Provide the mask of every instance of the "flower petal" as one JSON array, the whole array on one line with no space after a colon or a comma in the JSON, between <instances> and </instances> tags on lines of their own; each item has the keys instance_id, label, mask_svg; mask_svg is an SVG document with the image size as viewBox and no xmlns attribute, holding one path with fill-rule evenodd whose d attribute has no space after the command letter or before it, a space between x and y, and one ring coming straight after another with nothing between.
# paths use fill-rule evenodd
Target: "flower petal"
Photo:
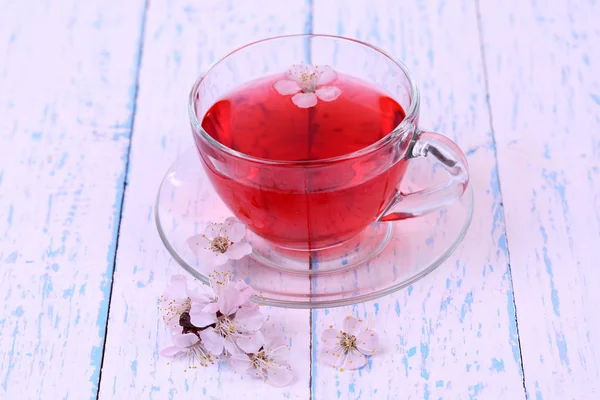
<instances>
[{"instance_id":1,"label":"flower petal","mask_svg":"<svg viewBox=\"0 0 600 400\"><path fill-rule=\"evenodd\" d=\"M220 266L224 264L228 261L228 258L226 254L222 253L216 253L215 258L214 256L212 266L215 267Z\"/></svg>"},{"instance_id":2,"label":"flower petal","mask_svg":"<svg viewBox=\"0 0 600 400\"><path fill-rule=\"evenodd\" d=\"M224 235L232 242L237 242L243 239L246 229L244 225L235 217L230 217L225 220L224 227L225 232Z\"/></svg>"},{"instance_id":3,"label":"flower petal","mask_svg":"<svg viewBox=\"0 0 600 400\"><path fill-rule=\"evenodd\" d=\"M287 346L282 336L271 331L266 331L268 332L263 332L264 342L264 346L265 350L273 355L278 349L287 348Z\"/></svg>"},{"instance_id":4,"label":"flower petal","mask_svg":"<svg viewBox=\"0 0 600 400\"><path fill-rule=\"evenodd\" d=\"M197 343L200 340L195 334L191 333L187 333L185 334L177 334L172 337L172 341L173 345L182 349L190 347Z\"/></svg>"},{"instance_id":5,"label":"flower petal","mask_svg":"<svg viewBox=\"0 0 600 400\"><path fill-rule=\"evenodd\" d=\"M367 331L362 332L356 336L356 345L358 349L362 354L367 355L373 355L377 350L379 346L379 340L378 336L376 332L369 330L365 330Z\"/></svg>"},{"instance_id":6,"label":"flower petal","mask_svg":"<svg viewBox=\"0 0 600 400\"><path fill-rule=\"evenodd\" d=\"M223 253L214 252L214 251L203 248L200 248L195 251L196 258L203 264L210 267L216 267L224 264L228 261L228 257Z\"/></svg>"},{"instance_id":7,"label":"flower petal","mask_svg":"<svg viewBox=\"0 0 600 400\"><path fill-rule=\"evenodd\" d=\"M302 89L297 82L293 80L284 79L276 82L273 87L279 94L284 95L288 95L297 93Z\"/></svg>"},{"instance_id":8,"label":"flower petal","mask_svg":"<svg viewBox=\"0 0 600 400\"><path fill-rule=\"evenodd\" d=\"M250 366L251 362L249 358L246 354L240 353L232 356L230 360L230 364L232 367L235 373L239 373L241 374L246 372Z\"/></svg>"},{"instance_id":9,"label":"flower petal","mask_svg":"<svg viewBox=\"0 0 600 400\"><path fill-rule=\"evenodd\" d=\"M188 238L188 243L194 254L199 261L204 264L217 266L222 264L227 261L228 258L221 253L213 251L209 247L209 242L205 241L201 242L194 242L192 239L194 238ZM219 264L215 265L215 263L220 262L216 259L220 257L218 256L224 257L224 261Z\"/></svg>"},{"instance_id":10,"label":"flower petal","mask_svg":"<svg viewBox=\"0 0 600 400\"><path fill-rule=\"evenodd\" d=\"M227 352L232 355L241 353L233 339L227 340L226 338L224 341L224 345Z\"/></svg>"},{"instance_id":11,"label":"flower petal","mask_svg":"<svg viewBox=\"0 0 600 400\"><path fill-rule=\"evenodd\" d=\"M342 347L338 345L339 346L329 349L324 347L321 352L321 360L328 365L338 368L341 364L344 356Z\"/></svg>"},{"instance_id":12,"label":"flower petal","mask_svg":"<svg viewBox=\"0 0 600 400\"><path fill-rule=\"evenodd\" d=\"M222 314L226 315L230 315L236 312L241 305L246 301L245 295L234 287L230 286L227 286L222 288L219 299L219 309Z\"/></svg>"},{"instance_id":13,"label":"flower petal","mask_svg":"<svg viewBox=\"0 0 600 400\"><path fill-rule=\"evenodd\" d=\"M203 232L204 238L202 235L198 235L207 241L211 241L212 240L221 234L223 230L223 224L219 223L210 223L204 228Z\"/></svg>"},{"instance_id":14,"label":"flower petal","mask_svg":"<svg viewBox=\"0 0 600 400\"><path fill-rule=\"evenodd\" d=\"M340 335L340 331L335 329L328 329L323 332L321 337L322 345L327 348L332 348L339 345L340 340L341 336Z\"/></svg>"},{"instance_id":15,"label":"flower petal","mask_svg":"<svg viewBox=\"0 0 600 400\"><path fill-rule=\"evenodd\" d=\"M329 66L325 65L326 66L318 66L317 69L320 73L316 83L318 85L325 85L337 79L337 74L333 68Z\"/></svg>"},{"instance_id":16,"label":"flower petal","mask_svg":"<svg viewBox=\"0 0 600 400\"><path fill-rule=\"evenodd\" d=\"M189 313L190 317L190 320L193 325L197 327L202 328L217 322L217 318L215 312L205 312L203 311L205 307L202 307L202 304L197 306L193 306Z\"/></svg>"},{"instance_id":17,"label":"flower petal","mask_svg":"<svg viewBox=\"0 0 600 400\"><path fill-rule=\"evenodd\" d=\"M170 346L160 351L160 355L164 357L176 357L183 353L183 352L180 347L174 346Z\"/></svg>"},{"instance_id":18,"label":"flower petal","mask_svg":"<svg viewBox=\"0 0 600 400\"><path fill-rule=\"evenodd\" d=\"M178 299L183 300L188 296L187 291L187 280L185 276L181 275L173 275L171 278L170 283L165 289L162 296L166 300L176 300Z\"/></svg>"},{"instance_id":19,"label":"flower petal","mask_svg":"<svg viewBox=\"0 0 600 400\"><path fill-rule=\"evenodd\" d=\"M238 329L243 332L250 332L259 330L262 326L265 320L265 316L257 309L251 308L242 308L238 310L235 316L234 323Z\"/></svg>"},{"instance_id":20,"label":"flower petal","mask_svg":"<svg viewBox=\"0 0 600 400\"><path fill-rule=\"evenodd\" d=\"M249 300L248 300L241 306L244 308L258 309L259 307L260 306L256 303Z\"/></svg>"},{"instance_id":21,"label":"flower petal","mask_svg":"<svg viewBox=\"0 0 600 400\"><path fill-rule=\"evenodd\" d=\"M260 331L256 331L256 333L248 337L242 337L238 338L237 343L239 348L246 353L257 353L264 344L264 339L263 335Z\"/></svg>"},{"instance_id":22,"label":"flower petal","mask_svg":"<svg viewBox=\"0 0 600 400\"><path fill-rule=\"evenodd\" d=\"M347 316L344 320L343 325L343 331L345 332L349 335L356 335L359 330L360 332L360 330L362 326L362 320L359 320L351 316Z\"/></svg>"},{"instance_id":23,"label":"flower petal","mask_svg":"<svg viewBox=\"0 0 600 400\"><path fill-rule=\"evenodd\" d=\"M293 380L294 376L293 372L289 366L281 365L272 365L267 371L267 376L265 382L273 386L278 387L282 387L287 385Z\"/></svg>"},{"instance_id":24,"label":"flower petal","mask_svg":"<svg viewBox=\"0 0 600 400\"><path fill-rule=\"evenodd\" d=\"M208 313L217 313L215 312L219 311L219 303L217 302L211 302L204 306L204 307L202 310L203 312Z\"/></svg>"},{"instance_id":25,"label":"flower petal","mask_svg":"<svg viewBox=\"0 0 600 400\"><path fill-rule=\"evenodd\" d=\"M197 257L197 253L200 249L204 249L208 246L209 242L206 238L201 235L193 235L187 239L187 243L188 245L192 250Z\"/></svg>"},{"instance_id":26,"label":"flower petal","mask_svg":"<svg viewBox=\"0 0 600 400\"><path fill-rule=\"evenodd\" d=\"M188 294L193 303L205 305L212 302L213 301L215 296L211 289L206 286L206 288L209 290L205 290L200 292L194 290L188 291Z\"/></svg>"},{"instance_id":27,"label":"flower petal","mask_svg":"<svg viewBox=\"0 0 600 400\"><path fill-rule=\"evenodd\" d=\"M281 347L279 348L275 351L273 351L268 354L274 362L283 365L287 363L287 359L289 358L290 354L290 348L286 346L285 347ZM288 351L283 351L283 349L285 349Z\"/></svg>"},{"instance_id":28,"label":"flower petal","mask_svg":"<svg viewBox=\"0 0 600 400\"><path fill-rule=\"evenodd\" d=\"M289 68L286 74L288 78L292 80L301 85L315 73L315 69L312 65L304 64L296 64Z\"/></svg>"},{"instance_id":29,"label":"flower petal","mask_svg":"<svg viewBox=\"0 0 600 400\"><path fill-rule=\"evenodd\" d=\"M343 356L342 362L340 366L340 370L342 368L351 370L360 368L367 364L365 356L358 351L354 350L349 352L344 358Z\"/></svg>"},{"instance_id":30,"label":"flower petal","mask_svg":"<svg viewBox=\"0 0 600 400\"><path fill-rule=\"evenodd\" d=\"M224 338L215 332L214 328L208 328L200 332L201 339L204 346L209 352L216 356L222 355L224 344Z\"/></svg>"},{"instance_id":31,"label":"flower petal","mask_svg":"<svg viewBox=\"0 0 600 400\"><path fill-rule=\"evenodd\" d=\"M309 108L315 106L317 103L317 97L315 93L299 93L295 95L291 99L294 104L300 108Z\"/></svg>"},{"instance_id":32,"label":"flower petal","mask_svg":"<svg viewBox=\"0 0 600 400\"><path fill-rule=\"evenodd\" d=\"M322 87L317 89L315 93L318 98L324 101L329 102L336 100L340 95L342 91L338 88L333 86L324 86Z\"/></svg>"},{"instance_id":33,"label":"flower petal","mask_svg":"<svg viewBox=\"0 0 600 400\"><path fill-rule=\"evenodd\" d=\"M238 280L234 285L234 287L242 293L249 298L254 292L254 291L251 286L246 283L242 280Z\"/></svg>"},{"instance_id":34,"label":"flower petal","mask_svg":"<svg viewBox=\"0 0 600 400\"><path fill-rule=\"evenodd\" d=\"M252 248L250 244L246 242L238 242L231 245L227 250L226 255L229 259L238 260L252 253Z\"/></svg>"}]
</instances>

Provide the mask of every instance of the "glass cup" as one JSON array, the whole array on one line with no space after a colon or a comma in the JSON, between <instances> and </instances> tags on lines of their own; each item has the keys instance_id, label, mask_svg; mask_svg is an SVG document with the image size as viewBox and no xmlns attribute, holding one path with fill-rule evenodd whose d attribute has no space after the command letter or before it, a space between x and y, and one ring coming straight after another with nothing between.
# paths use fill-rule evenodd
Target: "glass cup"
<instances>
[{"instance_id":1,"label":"glass cup","mask_svg":"<svg viewBox=\"0 0 600 400\"><path fill-rule=\"evenodd\" d=\"M377 223L416 217L450 204L462 196L469 180L465 155L454 143L440 134L419 130L418 123L420 101L418 88L405 65L374 46L352 39L327 35L293 35L272 38L252 43L232 52L216 63L194 83L189 98L189 113L198 153L204 168L218 195L238 219L257 235L280 248L303 251L325 249L347 242ZM345 75L357 78L383 91L405 110L406 117L380 140L354 152L324 159L297 161L265 159L243 154L215 140L202 126L202 119L211 106L233 90L265 76L283 73L293 65L328 66ZM449 174L444 183L410 193L400 193L399 188L410 158L432 156Z\"/></svg>"}]
</instances>

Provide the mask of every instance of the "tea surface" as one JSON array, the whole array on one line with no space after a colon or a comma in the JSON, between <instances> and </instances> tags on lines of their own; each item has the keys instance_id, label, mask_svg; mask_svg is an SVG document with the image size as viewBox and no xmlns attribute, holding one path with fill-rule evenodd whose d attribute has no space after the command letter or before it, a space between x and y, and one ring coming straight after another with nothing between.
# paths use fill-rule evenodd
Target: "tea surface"
<instances>
[{"instance_id":1,"label":"tea surface","mask_svg":"<svg viewBox=\"0 0 600 400\"><path fill-rule=\"evenodd\" d=\"M398 126L405 116L404 110L397 102L376 88L349 76L338 74L337 79L327 84L341 89L341 94L334 101L328 102L319 99L315 106L308 108L300 108L293 103L290 95L282 95L273 88L277 80L286 79L283 75L272 76L252 82L231 93L211 107L203 118L202 126L211 136L223 144L242 153L256 157L274 160L316 160L334 157L354 152L370 145L381 139Z\"/></svg>"},{"instance_id":2,"label":"tea surface","mask_svg":"<svg viewBox=\"0 0 600 400\"><path fill-rule=\"evenodd\" d=\"M398 161L391 165L392 149L379 150L372 156L333 162L322 168L286 167L252 163L229 157L218 166L207 154L206 144L196 138L209 178L225 203L252 231L284 247L313 249L325 247L341 242L354 236L376 219L393 197L406 168L406 161ZM318 99L316 105L306 108L298 107L292 100L292 95L281 95L274 87L276 82L286 77L282 74L254 81L230 93L211 107L202 119L202 125L209 135L226 146L239 152L263 159L292 161L321 160L354 152L373 144L394 130L405 117L404 110L397 102L376 88L349 76L339 75L330 85L340 89L339 96L331 102ZM223 172L224 162L236 175L235 179Z\"/></svg>"}]
</instances>

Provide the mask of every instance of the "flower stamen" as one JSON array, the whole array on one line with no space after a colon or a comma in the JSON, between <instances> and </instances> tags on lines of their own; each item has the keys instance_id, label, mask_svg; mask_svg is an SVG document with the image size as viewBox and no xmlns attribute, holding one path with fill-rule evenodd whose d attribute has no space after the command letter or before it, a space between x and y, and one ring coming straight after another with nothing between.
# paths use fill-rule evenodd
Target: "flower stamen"
<instances>
[{"instance_id":1,"label":"flower stamen","mask_svg":"<svg viewBox=\"0 0 600 400\"><path fill-rule=\"evenodd\" d=\"M172 300L167 301L167 299L162 295L160 299L161 305L162 317L165 324L170 325L174 324L179 325L179 320L181 315L190 311L191 307L191 299L188 297L180 301Z\"/></svg>"},{"instance_id":2,"label":"flower stamen","mask_svg":"<svg viewBox=\"0 0 600 400\"><path fill-rule=\"evenodd\" d=\"M206 367L210 364L214 364L210 353L209 353L199 345L197 346L192 346L189 350L190 362L193 366L194 361L197 361L201 366Z\"/></svg>"},{"instance_id":3,"label":"flower stamen","mask_svg":"<svg viewBox=\"0 0 600 400\"><path fill-rule=\"evenodd\" d=\"M354 335L350 335L344 332L341 334L340 344L345 353L347 353L354 350L357 350L356 342L356 338Z\"/></svg>"},{"instance_id":4,"label":"flower stamen","mask_svg":"<svg viewBox=\"0 0 600 400\"><path fill-rule=\"evenodd\" d=\"M226 315L222 315L218 317L214 330L219 334L219 335L223 337L227 340L231 340L231 338L243 336L238 331L232 320Z\"/></svg>"},{"instance_id":5,"label":"flower stamen","mask_svg":"<svg viewBox=\"0 0 600 400\"><path fill-rule=\"evenodd\" d=\"M226 237L218 236L213 239L209 241L209 248L206 248L216 253L222 253L222 254L226 252L231 244L234 244Z\"/></svg>"}]
</instances>

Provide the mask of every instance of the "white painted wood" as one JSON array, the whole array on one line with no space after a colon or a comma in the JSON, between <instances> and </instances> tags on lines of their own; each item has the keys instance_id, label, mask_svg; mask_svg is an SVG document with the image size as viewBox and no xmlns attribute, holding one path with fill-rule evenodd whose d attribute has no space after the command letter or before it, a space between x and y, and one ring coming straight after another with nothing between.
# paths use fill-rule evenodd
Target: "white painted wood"
<instances>
[{"instance_id":1,"label":"white painted wood","mask_svg":"<svg viewBox=\"0 0 600 400\"><path fill-rule=\"evenodd\" d=\"M409 64L423 92L422 125L448 134L468 152L477 205L472 228L459 251L433 274L403 292L350 308L313 311L312 384L309 388L309 315L308 311L269 309L270 322L290 339L297 381L281 391L223 369L184 371L186 364L167 362L156 355L168 338L157 317L156 300L170 275L181 271L163 248L155 230L152 212L154 195L163 173L180 152L192 144L185 107L189 88L198 73L225 52L257 38L307 30L310 25L310 3L264 0L245 3L231 1L150 2L136 122L101 387L101 398L308 398L481 398L524 398L523 379L530 399L596 398L600 391L600 321L593 309L600 301L595 285L599 280L600 208L600 95L597 2L481 2L481 20L501 183L497 179L494 142L490 130L477 26L476 3L426 0L422 2L368 1L314 1L314 30L356 37L381 46ZM136 76L144 3L138 0L123 2L1 2L0 7L0 389L0 398L95 398L100 371L114 253L136 89ZM347 314L374 316L385 347L366 369L353 373L337 373L319 362L319 334L330 324L338 323ZM502 205L506 207L510 252L525 372L522 377Z\"/></svg>"},{"instance_id":2,"label":"white painted wood","mask_svg":"<svg viewBox=\"0 0 600 400\"><path fill-rule=\"evenodd\" d=\"M506 209L507 228L521 338L526 386L531 399L594 399L600 397L600 320L598 313L600 272L600 95L600 29L600 4L595 1L550 1L541 3L533 1L507 1L503 2L481 2L481 15L494 130L498 145L498 157L502 192Z\"/></svg>"},{"instance_id":3,"label":"white painted wood","mask_svg":"<svg viewBox=\"0 0 600 400\"><path fill-rule=\"evenodd\" d=\"M193 82L212 62L236 48L253 40L281 34L303 32L310 10L303 1L282 2L273 0L246 2L223 1L193 2L152 1L148 11L130 166L121 228L100 395L100 399L117 398L201 398L228 399L309 398L309 312L304 310L266 309L274 329L280 329L293 346L289 359L296 371L296 381L289 387L277 390L259 381L236 375L226 368L216 368L190 370L184 361L171 362L158 356L159 349L169 344L169 336L159 319L157 299L172 274L184 272L165 250L156 230L153 213L156 192L163 175L178 155L193 144L187 113L187 96Z\"/></svg>"},{"instance_id":4,"label":"white painted wood","mask_svg":"<svg viewBox=\"0 0 600 400\"><path fill-rule=\"evenodd\" d=\"M345 308L313 311L313 338L312 397L318 399L392 398L397 399L476 399L524 399L519 350L501 199L498 184L494 146L491 136L475 9L472 2L425 1L421 2L373 1L355 1L350 8L346 1L316 1L314 13L314 31L354 37L382 47L408 64L422 88L422 126L446 133L468 153L475 196L475 213L470 231L458 251L432 274L403 291L376 301ZM320 334L331 324L339 324L347 313L362 317L373 316L383 342L383 352L372 359L370 365L357 372L338 372L320 362Z\"/></svg>"},{"instance_id":5,"label":"white painted wood","mask_svg":"<svg viewBox=\"0 0 600 400\"><path fill-rule=\"evenodd\" d=\"M143 5L142 1L59 1L0 1L0 399L83 399L96 397L104 339L114 255L133 105Z\"/></svg>"}]
</instances>

